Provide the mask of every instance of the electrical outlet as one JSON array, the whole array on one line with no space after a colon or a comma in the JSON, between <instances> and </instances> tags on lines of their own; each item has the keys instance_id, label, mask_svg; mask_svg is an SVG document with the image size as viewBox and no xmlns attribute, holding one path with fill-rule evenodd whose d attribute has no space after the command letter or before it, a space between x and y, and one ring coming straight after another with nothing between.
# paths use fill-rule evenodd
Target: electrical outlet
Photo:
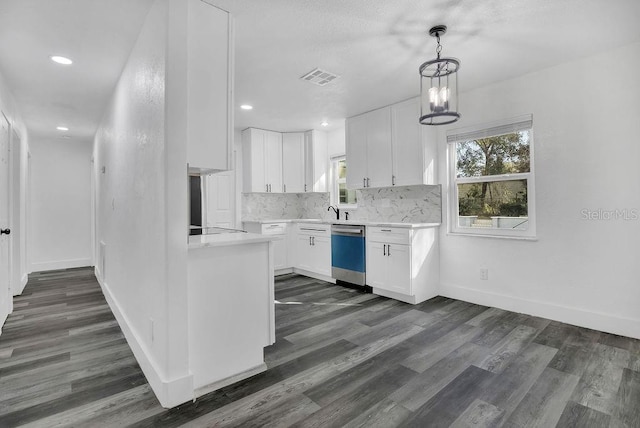
<instances>
[{"instance_id":1,"label":"electrical outlet","mask_svg":"<svg viewBox=\"0 0 640 428\"><path fill-rule=\"evenodd\" d=\"M480 271L480 279L483 280L488 280L488 269L486 268L481 268Z\"/></svg>"}]
</instances>

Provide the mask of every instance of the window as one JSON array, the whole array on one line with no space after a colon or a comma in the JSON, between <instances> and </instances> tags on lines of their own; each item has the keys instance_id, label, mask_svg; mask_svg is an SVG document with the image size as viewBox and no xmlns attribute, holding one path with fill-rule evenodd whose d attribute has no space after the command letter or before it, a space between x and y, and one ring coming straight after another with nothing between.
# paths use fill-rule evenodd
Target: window
<instances>
[{"instance_id":1,"label":"window","mask_svg":"<svg viewBox=\"0 0 640 428\"><path fill-rule=\"evenodd\" d=\"M450 232L457 233L498 236L535 237L533 159L532 116L527 116L485 127L451 131L446 138L449 144L451 181Z\"/></svg>"},{"instance_id":2,"label":"window","mask_svg":"<svg viewBox=\"0 0 640 428\"><path fill-rule=\"evenodd\" d=\"M345 156L340 156L338 157L332 158L332 181L333 185L332 194L333 203L340 206L352 206L356 204L356 190L347 189L346 184L346 177L347 165Z\"/></svg>"}]
</instances>

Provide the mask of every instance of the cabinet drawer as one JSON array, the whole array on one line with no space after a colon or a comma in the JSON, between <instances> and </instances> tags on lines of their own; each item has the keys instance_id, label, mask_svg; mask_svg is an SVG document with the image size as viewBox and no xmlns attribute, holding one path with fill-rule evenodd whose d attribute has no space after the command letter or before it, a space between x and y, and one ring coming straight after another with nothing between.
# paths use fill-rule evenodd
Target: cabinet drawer
<instances>
[{"instance_id":1,"label":"cabinet drawer","mask_svg":"<svg viewBox=\"0 0 640 428\"><path fill-rule=\"evenodd\" d=\"M381 227L375 226L377 227L367 227L367 240L371 241L389 243L393 243L406 245L410 245L411 233L411 229L405 228Z\"/></svg>"},{"instance_id":2,"label":"cabinet drawer","mask_svg":"<svg viewBox=\"0 0 640 428\"><path fill-rule=\"evenodd\" d=\"M261 229L261 233L267 235L274 235L285 234L286 232L286 223L271 223L269 224L262 224Z\"/></svg>"},{"instance_id":3,"label":"cabinet drawer","mask_svg":"<svg viewBox=\"0 0 640 428\"><path fill-rule=\"evenodd\" d=\"M330 225L311 223L299 223L297 226L298 233L303 234L317 236L330 236Z\"/></svg>"}]
</instances>

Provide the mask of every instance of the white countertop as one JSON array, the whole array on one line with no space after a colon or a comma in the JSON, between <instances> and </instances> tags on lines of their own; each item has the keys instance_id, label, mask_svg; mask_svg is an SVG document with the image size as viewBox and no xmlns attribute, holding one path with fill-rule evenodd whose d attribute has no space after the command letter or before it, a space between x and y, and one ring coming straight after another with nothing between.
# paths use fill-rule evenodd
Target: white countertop
<instances>
[{"instance_id":1,"label":"white countertop","mask_svg":"<svg viewBox=\"0 0 640 428\"><path fill-rule=\"evenodd\" d=\"M188 250L209 247L216 247L234 245L239 245L272 241L282 239L276 236L250 233L219 233L221 234L199 235L194 235L189 237Z\"/></svg>"},{"instance_id":2,"label":"white countertop","mask_svg":"<svg viewBox=\"0 0 640 428\"><path fill-rule=\"evenodd\" d=\"M266 219L262 220L258 220L244 221L244 223L270 224L275 223L311 223L334 224L346 224L361 225L379 227L419 228L439 227L441 223L415 223L395 222L373 221L351 220L334 220L312 219Z\"/></svg>"}]
</instances>

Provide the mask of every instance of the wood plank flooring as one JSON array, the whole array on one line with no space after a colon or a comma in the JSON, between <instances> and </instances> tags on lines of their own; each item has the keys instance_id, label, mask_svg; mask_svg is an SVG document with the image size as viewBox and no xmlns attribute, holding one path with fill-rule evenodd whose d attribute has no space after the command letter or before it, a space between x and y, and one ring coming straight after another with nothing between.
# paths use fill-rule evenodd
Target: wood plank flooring
<instances>
[{"instance_id":1,"label":"wood plank flooring","mask_svg":"<svg viewBox=\"0 0 640 428\"><path fill-rule=\"evenodd\" d=\"M159 406L102 295L91 269L83 268L32 274L23 295L15 299L14 309L0 335L0 427L26 426L189 427L231 426L236 427L393 427L397 426L436 427L640 427L640 341L529 316L440 297L414 306L292 274L276 278L276 343L264 351L269 370L168 411Z\"/></svg>"}]
</instances>

